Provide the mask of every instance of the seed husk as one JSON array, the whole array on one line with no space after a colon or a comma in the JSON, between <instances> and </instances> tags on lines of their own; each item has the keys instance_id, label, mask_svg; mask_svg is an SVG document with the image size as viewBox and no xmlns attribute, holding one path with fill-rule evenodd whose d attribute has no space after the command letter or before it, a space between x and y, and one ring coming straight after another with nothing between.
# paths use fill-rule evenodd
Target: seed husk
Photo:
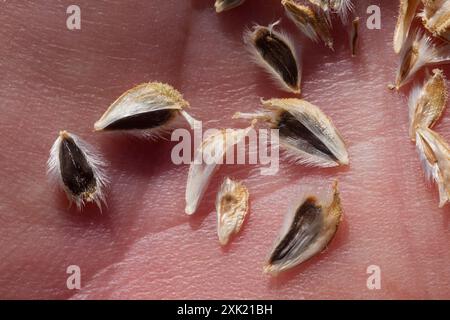
<instances>
[{"instance_id":1,"label":"seed husk","mask_svg":"<svg viewBox=\"0 0 450 320\"><path fill-rule=\"evenodd\" d=\"M324 12L328 12L330 9L330 0L309 0L310 3L321 8Z\"/></svg>"},{"instance_id":2,"label":"seed husk","mask_svg":"<svg viewBox=\"0 0 450 320\"><path fill-rule=\"evenodd\" d=\"M248 133L253 127L254 121L250 127L243 129L223 129L211 135L204 139L200 147L195 151L194 160L190 165L187 182L185 197L186 202L185 213L191 215L195 213L214 173L219 165L221 164L224 156L230 148L239 143Z\"/></svg>"},{"instance_id":3,"label":"seed husk","mask_svg":"<svg viewBox=\"0 0 450 320\"><path fill-rule=\"evenodd\" d=\"M244 41L252 54L256 63L264 68L272 77L279 86L283 90L295 93L300 93L301 77L301 71L294 45L287 35L282 32L275 31L274 28L279 22L275 22L267 27L258 25L254 26L252 31L246 31L244 34Z\"/></svg>"},{"instance_id":4,"label":"seed husk","mask_svg":"<svg viewBox=\"0 0 450 320\"><path fill-rule=\"evenodd\" d=\"M422 0L423 8L422 12L420 12L417 16L422 17L423 21L426 20L430 19L443 5L448 0Z\"/></svg>"},{"instance_id":5,"label":"seed husk","mask_svg":"<svg viewBox=\"0 0 450 320\"><path fill-rule=\"evenodd\" d=\"M440 135L428 128L421 127L416 130L416 145L423 168L424 169L426 178L433 181L437 184L439 192L439 207L443 207L450 199L450 150L448 145Z\"/></svg>"},{"instance_id":6,"label":"seed husk","mask_svg":"<svg viewBox=\"0 0 450 320\"><path fill-rule=\"evenodd\" d=\"M283 148L287 156L296 163L321 167L332 167L349 164L349 159L345 144L339 133L329 118L316 106L304 100L300 99L288 98L290 99L278 99L262 100L264 111L253 113L243 113L239 112L234 115L234 118L253 119L260 119L269 123L273 129L279 129L279 134L280 146Z\"/></svg>"},{"instance_id":7,"label":"seed husk","mask_svg":"<svg viewBox=\"0 0 450 320\"><path fill-rule=\"evenodd\" d=\"M343 24L347 24L349 14L355 9L351 0L309 0L310 3L318 7L325 12L328 18L332 13L336 13L340 18Z\"/></svg>"},{"instance_id":8,"label":"seed husk","mask_svg":"<svg viewBox=\"0 0 450 320\"><path fill-rule=\"evenodd\" d=\"M411 24L415 16L417 8L421 0L400 0L399 14L397 22L394 33L394 37L393 44L395 53L400 53L403 46L408 36Z\"/></svg>"},{"instance_id":9,"label":"seed husk","mask_svg":"<svg viewBox=\"0 0 450 320\"><path fill-rule=\"evenodd\" d=\"M417 71L426 66L441 63L450 63L450 45L440 46L434 45L430 37L427 36L420 32L412 32L402 48L400 55L400 63L397 71L395 84L390 87L399 90L404 85L412 80Z\"/></svg>"},{"instance_id":10,"label":"seed husk","mask_svg":"<svg viewBox=\"0 0 450 320\"><path fill-rule=\"evenodd\" d=\"M249 210L248 205L249 193L246 187L240 182L233 180L226 176L221 186L217 195L216 201L217 223L217 231L220 244L225 246L229 241L231 236L238 233L242 226L246 216Z\"/></svg>"},{"instance_id":11,"label":"seed husk","mask_svg":"<svg viewBox=\"0 0 450 320\"><path fill-rule=\"evenodd\" d=\"M435 36L445 41L450 42L450 2L446 1L441 1L437 0L435 1L424 1L425 10L419 15L422 17L423 24L427 30Z\"/></svg>"},{"instance_id":12,"label":"seed husk","mask_svg":"<svg viewBox=\"0 0 450 320\"><path fill-rule=\"evenodd\" d=\"M323 251L334 237L340 222L343 218L343 212L337 182L337 180L333 185L331 194L319 195L314 195L307 193L301 195L300 200L293 210L289 210L287 214L279 235L272 250L270 252L268 260L264 268L264 272L274 275L278 274L300 264Z\"/></svg>"},{"instance_id":13,"label":"seed husk","mask_svg":"<svg viewBox=\"0 0 450 320\"><path fill-rule=\"evenodd\" d=\"M215 3L215 9L217 13L218 13L229 10L241 5L246 1L244 0L216 0Z\"/></svg>"},{"instance_id":14,"label":"seed husk","mask_svg":"<svg viewBox=\"0 0 450 320\"><path fill-rule=\"evenodd\" d=\"M411 140L415 142L416 134L416 129L420 127L432 128L441 116L446 106L448 98L447 89L447 83L443 71L439 69L433 69L433 75L428 78L422 86L417 86L412 89L408 102L409 108L409 121L410 123L409 132Z\"/></svg>"},{"instance_id":15,"label":"seed husk","mask_svg":"<svg viewBox=\"0 0 450 320\"><path fill-rule=\"evenodd\" d=\"M194 127L196 120L191 117L184 109L189 107L189 104L176 89L167 84L155 82L141 84L129 90L120 96L107 110L99 120L95 123L94 127L96 131L122 131L132 133L140 136L153 138L161 136L173 126L175 121L179 115L183 116L187 121L191 127Z\"/></svg>"},{"instance_id":16,"label":"seed husk","mask_svg":"<svg viewBox=\"0 0 450 320\"><path fill-rule=\"evenodd\" d=\"M331 25L325 14L320 10L313 10L311 7L299 4L291 0L282 0L281 2L285 9L287 15L294 23L307 37L317 43L319 39L324 42L326 46L333 50L333 39L330 31Z\"/></svg>"},{"instance_id":17,"label":"seed husk","mask_svg":"<svg viewBox=\"0 0 450 320\"><path fill-rule=\"evenodd\" d=\"M75 202L78 209L82 208L86 202L95 202L101 210L101 202L105 203L105 196L103 190L106 185L108 180L104 172L105 162L102 157L92 147L75 135L64 130L60 132L50 151L50 155L47 163L49 176L64 190L70 203Z\"/></svg>"}]
</instances>

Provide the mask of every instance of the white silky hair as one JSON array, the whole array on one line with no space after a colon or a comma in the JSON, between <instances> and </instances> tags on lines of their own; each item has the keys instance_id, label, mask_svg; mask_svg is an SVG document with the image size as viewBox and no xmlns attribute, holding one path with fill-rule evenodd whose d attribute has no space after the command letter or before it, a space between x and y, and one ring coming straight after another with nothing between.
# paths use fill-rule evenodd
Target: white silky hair
<instances>
[{"instance_id":1,"label":"white silky hair","mask_svg":"<svg viewBox=\"0 0 450 320\"><path fill-rule=\"evenodd\" d=\"M67 134L74 142L83 154L85 157L88 164L92 169L96 183L96 190L91 200L96 203L100 210L102 209L102 203L106 205L105 188L109 182L109 179L106 174L105 170L107 163L101 155L89 144L74 134L63 131L58 136L58 137L53 144L50 150L49 158L47 162L47 172L51 182L56 183L59 187L63 189L70 203L74 202L80 211L85 204L86 200L79 196L73 195L69 189L64 184L61 173L60 162L60 150L63 139L62 135Z\"/></svg>"},{"instance_id":2,"label":"white silky hair","mask_svg":"<svg viewBox=\"0 0 450 320\"><path fill-rule=\"evenodd\" d=\"M354 10L354 5L351 0L331 0L331 8L337 13L341 20L344 25L348 23L348 19L350 12L351 14Z\"/></svg>"},{"instance_id":3,"label":"white silky hair","mask_svg":"<svg viewBox=\"0 0 450 320\"><path fill-rule=\"evenodd\" d=\"M264 109L251 113L236 112L232 118L247 119L255 119L268 122L273 125L277 125L277 117L280 110L288 112L299 122L302 124L326 146L337 159L338 163L328 155L318 150L313 154L305 151L296 147L301 138L295 139L291 137L280 137L278 147L282 152L283 156L291 163L318 167L335 167L341 165L347 165L349 162L349 158L345 143L333 123L318 107L311 104L304 100L292 98L293 99L275 99L265 100L261 99ZM312 121L319 126L311 126Z\"/></svg>"}]
</instances>

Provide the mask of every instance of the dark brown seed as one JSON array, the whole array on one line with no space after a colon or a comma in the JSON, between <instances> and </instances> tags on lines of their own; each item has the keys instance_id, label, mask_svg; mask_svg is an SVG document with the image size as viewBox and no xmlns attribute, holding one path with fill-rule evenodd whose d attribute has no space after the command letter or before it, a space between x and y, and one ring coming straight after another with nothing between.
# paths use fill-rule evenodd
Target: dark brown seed
<instances>
[{"instance_id":1,"label":"dark brown seed","mask_svg":"<svg viewBox=\"0 0 450 320\"><path fill-rule=\"evenodd\" d=\"M294 220L287 234L274 250L273 253L269 259L269 264L274 264L279 261L284 259L289 254L293 255L296 253L291 251L294 250L298 252L303 251L314 239L319 234L321 226L320 217L322 208L317 205L317 201L315 197L308 197L305 201L298 209L295 214ZM301 232L302 229L308 230L308 232ZM299 242L303 245L298 246Z\"/></svg>"},{"instance_id":2,"label":"dark brown seed","mask_svg":"<svg viewBox=\"0 0 450 320\"><path fill-rule=\"evenodd\" d=\"M64 184L75 197L84 194L94 193L96 188L96 181L93 170L88 163L85 156L70 136L64 136L61 142L60 155L59 153L61 176Z\"/></svg>"},{"instance_id":3,"label":"dark brown seed","mask_svg":"<svg viewBox=\"0 0 450 320\"><path fill-rule=\"evenodd\" d=\"M304 151L308 153L315 153L315 149L326 155L330 157L333 161L339 161L336 157L322 141L315 135L302 123L295 118L291 113L285 111L280 114L277 127L279 130L280 137L291 138L290 140L295 147ZM309 124L314 126L314 123Z\"/></svg>"},{"instance_id":4,"label":"dark brown seed","mask_svg":"<svg viewBox=\"0 0 450 320\"><path fill-rule=\"evenodd\" d=\"M290 48L283 40L276 37L267 29L259 29L255 37L255 45L262 57L282 78L289 87L294 88L298 86L299 77L298 76L298 66L295 58Z\"/></svg>"},{"instance_id":5,"label":"dark brown seed","mask_svg":"<svg viewBox=\"0 0 450 320\"><path fill-rule=\"evenodd\" d=\"M264 268L264 272L276 275L306 261L324 250L335 235L343 215L343 211L338 188L337 181L333 183L332 194L327 194L319 193L318 196L305 194L301 195L300 201L293 210L288 211L286 218L274 248L270 252L268 260Z\"/></svg>"}]
</instances>

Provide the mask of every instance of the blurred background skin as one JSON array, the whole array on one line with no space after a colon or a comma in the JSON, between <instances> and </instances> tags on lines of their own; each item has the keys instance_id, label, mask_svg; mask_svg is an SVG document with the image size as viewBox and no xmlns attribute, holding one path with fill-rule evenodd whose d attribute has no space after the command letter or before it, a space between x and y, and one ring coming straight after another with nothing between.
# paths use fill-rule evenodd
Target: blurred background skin
<instances>
[{"instance_id":1,"label":"blurred background skin","mask_svg":"<svg viewBox=\"0 0 450 320\"><path fill-rule=\"evenodd\" d=\"M361 41L357 58L350 58L347 30L335 23L335 53L304 38L285 17L279 1L251 0L235 10L218 15L213 11L213 0L89 1L21 1L7 0L0 3L0 298L250 298L279 299L328 298L450 298L449 208L439 209L436 188L425 183L414 145L408 140L406 95L410 85L399 94L387 91L387 85L392 82L398 61L391 44L397 11L397 1L357 1L356 12L361 18ZM277 176L260 176L258 166L224 166L214 178L196 215L190 218L184 214L184 195L188 166L171 164L170 152L175 143L163 140L155 142L92 132L93 124L119 95L136 84L156 80L169 83L179 89L191 104L191 115L203 121L204 128L243 127L247 123L230 119L235 111L255 111L259 106L259 98L292 96L278 90L260 68L251 63L242 42L242 31L253 23L268 24L282 17L281 27L291 33L297 45L303 44L303 98L317 105L332 118L348 144L350 167L340 169L313 169L292 165L282 159ZM335 177L339 179L346 217L328 251L276 279L262 274L262 267L289 205L304 187L328 186ZM108 208L101 213L92 205L80 213L68 207L64 194L51 188L46 178L46 162L50 148L61 128L75 133L98 148L110 162L109 171L112 182L108 191ZM251 212L240 234L224 249L217 241L214 201L217 188L225 175L244 180L250 191ZM369 30L365 27L367 7L372 4L381 6L381 30ZM81 30L66 29L66 9L71 3L81 7ZM81 290L68 290L66 269L70 264L81 267ZM381 268L381 290L368 290L366 284L370 264ZM435 130L450 140L450 120L447 111ZM421 72L416 81L423 81Z\"/></svg>"}]
</instances>

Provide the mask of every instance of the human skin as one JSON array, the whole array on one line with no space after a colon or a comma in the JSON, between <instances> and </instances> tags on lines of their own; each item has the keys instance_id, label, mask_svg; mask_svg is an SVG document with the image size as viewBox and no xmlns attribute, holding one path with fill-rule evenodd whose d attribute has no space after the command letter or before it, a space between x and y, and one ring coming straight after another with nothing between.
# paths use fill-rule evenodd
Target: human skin
<instances>
[{"instance_id":1,"label":"human skin","mask_svg":"<svg viewBox=\"0 0 450 320\"><path fill-rule=\"evenodd\" d=\"M81 30L66 29L66 8L73 2L33 0L0 2L0 168L0 298L110 299L115 298L190 299L215 298L275 299L414 298L450 298L450 219L448 206L438 210L438 195L435 185L426 184L414 145L408 138L408 116L405 98L410 85L397 94L386 89L393 80L398 58L391 47L397 9L396 1L357 1L356 11L361 18L361 40L358 56L351 59L346 30L334 22L335 52L302 36L285 16L278 1L248 0L243 6L217 15L210 0L93 1L79 0L75 3L81 8ZM274 176L261 176L258 165L226 165L215 175L196 214L190 217L184 214L184 197L188 165L174 165L171 160L171 150L176 143L167 140L151 141L104 133L93 133L93 124L119 95L136 84L155 80L168 83L180 90L191 105L189 112L207 128L245 127L248 123L230 119L236 111L250 112L259 108L260 98L294 96L280 91L260 68L252 63L242 43L242 31L253 23L268 24L283 16L280 27L290 32L296 44L303 46L303 74L302 97L318 106L331 117L348 145L350 166L336 169L305 168L280 158L280 171ZM338 178L344 210L344 218L328 250L275 279L263 273L262 268L289 206L310 186L328 188ZM92 204L80 212L69 206L65 195L49 183L46 174L46 163L50 147L62 128L75 133L98 149L109 162L108 173L111 181L107 193L108 207L101 212ZM221 248L216 235L215 195L220 182L227 175L243 181L250 191L250 213L241 231L226 248ZM381 5L381 30L366 29L366 9L371 4ZM81 290L68 290L66 268L77 264L81 270ZM372 265L380 266L381 290L367 289L367 268ZM450 123L446 111L435 130L450 140Z\"/></svg>"}]
</instances>

